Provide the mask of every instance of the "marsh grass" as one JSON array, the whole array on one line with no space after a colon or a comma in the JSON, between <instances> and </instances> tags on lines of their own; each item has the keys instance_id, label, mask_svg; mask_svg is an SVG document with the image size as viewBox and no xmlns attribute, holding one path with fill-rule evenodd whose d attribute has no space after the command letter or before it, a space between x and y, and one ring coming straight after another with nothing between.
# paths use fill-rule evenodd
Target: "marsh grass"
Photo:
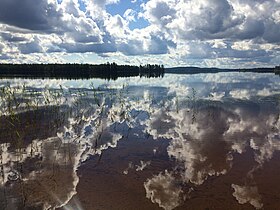
<instances>
[{"instance_id":1,"label":"marsh grass","mask_svg":"<svg viewBox=\"0 0 280 210\"><path fill-rule=\"evenodd\" d=\"M19 174L20 191L23 205L24 207L29 202L28 193L30 189L26 189L27 185L24 180L24 171L28 170L24 164L22 164L26 145L31 145L29 156L35 158L38 154L38 145L32 143L34 139L44 140L53 137L59 139L59 145L56 141L51 149L55 151L54 158L51 163L49 180L51 180L52 191L56 192L59 185L57 175L64 169L59 161L59 153L63 152L63 166L73 165L76 153L72 148L75 144L78 148L85 149L84 154L88 151L93 151L91 154L99 155L97 159L96 165L99 164L103 156L103 152L102 147L108 139L106 132L122 134L122 139L128 139L130 134L137 125L136 119L141 115L146 114L148 119L158 107L166 108L166 111L171 110L172 98L165 98L159 101L153 94L149 94L147 98L130 94L128 84L123 84L120 89L112 89L106 86L96 87L92 83L88 89L68 89L59 84L59 88L51 88L47 87L39 89L33 89L25 85L14 87L8 84L0 88L1 109L0 119L6 126L1 125L2 129L9 128L6 141L13 146L15 152L18 157L17 164L15 169ZM197 99L195 90L193 89L192 95L183 101L181 97L175 96L175 110L178 114L184 103L193 109L195 109ZM94 133L88 137L83 133L86 125L91 126ZM34 167L39 169L45 167L41 159ZM93 143L87 145L86 149L80 144L85 138L89 138L86 143ZM3 164L0 164L1 176L5 173ZM140 110L143 105L147 106L147 110ZM195 121L195 111L193 111L193 121ZM148 132L146 134L147 139L151 136Z\"/></svg>"}]
</instances>

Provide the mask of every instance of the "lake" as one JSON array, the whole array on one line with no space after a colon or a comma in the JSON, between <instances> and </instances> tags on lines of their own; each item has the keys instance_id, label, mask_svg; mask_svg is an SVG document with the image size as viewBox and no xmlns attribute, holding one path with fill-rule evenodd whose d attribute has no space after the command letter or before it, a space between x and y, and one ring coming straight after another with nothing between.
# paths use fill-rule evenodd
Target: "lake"
<instances>
[{"instance_id":1,"label":"lake","mask_svg":"<svg viewBox=\"0 0 280 210\"><path fill-rule=\"evenodd\" d=\"M142 78L138 77L120 78L115 81L109 81L98 79L83 80L27 79L0 79L0 209L73 209L77 210L118 209L193 209L197 210L252 209L279 209L280 202L280 76L268 73L227 73L185 75L167 74L162 78Z\"/></svg>"}]
</instances>

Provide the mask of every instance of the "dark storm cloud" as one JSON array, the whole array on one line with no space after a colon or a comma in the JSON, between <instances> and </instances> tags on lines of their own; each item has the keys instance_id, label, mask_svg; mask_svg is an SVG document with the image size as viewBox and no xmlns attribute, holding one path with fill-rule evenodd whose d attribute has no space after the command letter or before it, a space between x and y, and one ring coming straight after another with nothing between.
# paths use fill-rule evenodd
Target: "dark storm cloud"
<instances>
[{"instance_id":1,"label":"dark storm cloud","mask_svg":"<svg viewBox=\"0 0 280 210\"><path fill-rule=\"evenodd\" d=\"M32 0L0 0L0 22L6 24L26 29L40 31L52 31L54 30L52 22L60 18L61 14L56 11L55 5L49 3L45 0L36 1Z\"/></svg>"}]
</instances>

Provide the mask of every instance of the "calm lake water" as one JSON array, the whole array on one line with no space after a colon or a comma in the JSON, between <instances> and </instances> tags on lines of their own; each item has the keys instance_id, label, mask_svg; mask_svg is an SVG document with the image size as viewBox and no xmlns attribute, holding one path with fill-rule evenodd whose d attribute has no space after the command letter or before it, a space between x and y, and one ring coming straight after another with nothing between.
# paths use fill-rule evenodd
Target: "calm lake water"
<instances>
[{"instance_id":1,"label":"calm lake water","mask_svg":"<svg viewBox=\"0 0 280 210\"><path fill-rule=\"evenodd\" d=\"M188 209L201 210L250 209L279 209L280 201L280 77L273 74L239 73L218 73L214 74L180 75L168 74L161 78L128 78L109 81L95 79L89 80L27 80L20 79L0 80L0 209L73 209L77 210L120 209Z\"/></svg>"}]
</instances>

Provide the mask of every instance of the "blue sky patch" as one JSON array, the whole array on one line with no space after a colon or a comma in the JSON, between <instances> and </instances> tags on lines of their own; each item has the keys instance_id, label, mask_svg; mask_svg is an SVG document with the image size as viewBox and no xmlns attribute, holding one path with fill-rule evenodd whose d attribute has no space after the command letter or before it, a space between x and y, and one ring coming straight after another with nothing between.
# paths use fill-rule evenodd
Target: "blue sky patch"
<instances>
[{"instance_id":1,"label":"blue sky patch","mask_svg":"<svg viewBox=\"0 0 280 210\"><path fill-rule=\"evenodd\" d=\"M122 16L122 18L124 14L127 9L131 9L135 11L138 15L141 11L142 12L141 4L147 2L147 0L138 0L133 3L132 1L122 0L116 4L111 4L106 6L106 10L109 14L113 15L117 15L118 14ZM139 29L147 27L149 24L149 22L143 18L141 17L140 19L136 14L135 20L136 20L135 22L133 21L130 22L129 27L132 30L137 28Z\"/></svg>"}]
</instances>

